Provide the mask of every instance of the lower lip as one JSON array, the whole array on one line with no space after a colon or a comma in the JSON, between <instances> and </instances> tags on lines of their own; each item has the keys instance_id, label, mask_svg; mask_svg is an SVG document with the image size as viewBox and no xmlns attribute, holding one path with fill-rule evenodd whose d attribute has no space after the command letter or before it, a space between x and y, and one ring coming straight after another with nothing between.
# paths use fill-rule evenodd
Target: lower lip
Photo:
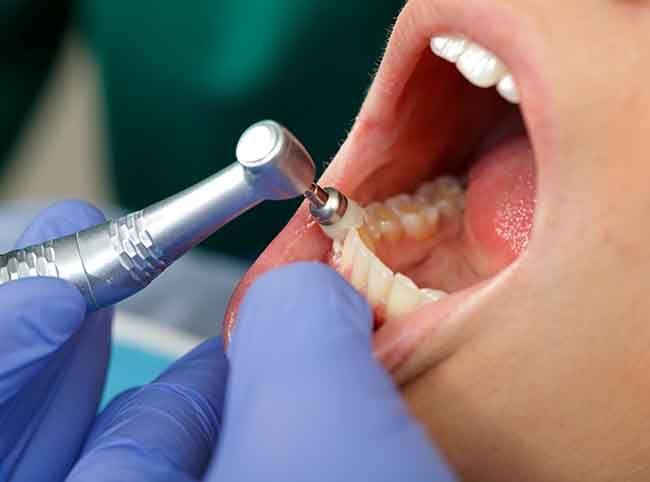
<instances>
[{"instance_id":1,"label":"lower lip","mask_svg":"<svg viewBox=\"0 0 650 482\"><path fill-rule=\"evenodd\" d=\"M392 375L398 384L404 384L416 377L427 368L435 365L446 358L462 342L463 324L454 322L460 310L470 307L477 295L491 285L491 280L478 283L466 289L454 293L435 303L435 306L427 305L406 317L386 323L375 335L373 342L375 356Z\"/></svg>"}]
</instances>

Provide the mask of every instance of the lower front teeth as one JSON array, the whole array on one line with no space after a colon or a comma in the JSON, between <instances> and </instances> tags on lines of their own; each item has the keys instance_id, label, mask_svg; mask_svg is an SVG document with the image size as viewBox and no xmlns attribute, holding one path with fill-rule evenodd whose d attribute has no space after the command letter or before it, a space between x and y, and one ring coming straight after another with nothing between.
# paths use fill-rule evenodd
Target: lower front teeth
<instances>
[{"instance_id":1,"label":"lower front teeth","mask_svg":"<svg viewBox=\"0 0 650 482\"><path fill-rule=\"evenodd\" d=\"M407 277L399 273L395 273L382 262L361 239L358 230L351 228L342 246L340 241L335 241L335 250L339 251L341 256L337 267L355 288L366 297L370 305L384 322L405 316L426 303L438 301L446 295L443 291L427 289L419 289L417 285Z\"/></svg>"},{"instance_id":2,"label":"lower front teeth","mask_svg":"<svg viewBox=\"0 0 650 482\"><path fill-rule=\"evenodd\" d=\"M450 62L455 63L458 69L468 81L477 86L485 88L497 85L497 89L502 97L512 103L519 103L518 91L512 76L498 57L486 49L461 37L445 36L434 36L430 43L433 53Z\"/></svg>"},{"instance_id":3,"label":"lower front teeth","mask_svg":"<svg viewBox=\"0 0 650 482\"><path fill-rule=\"evenodd\" d=\"M445 292L426 288L421 290L412 280L402 274L393 272L375 253L375 243L383 242L384 249L393 245L403 238L420 241L435 237L441 222L455 223L462 212L464 201L464 192L458 180L450 177L441 177L423 185L412 195L402 195L396 196L382 203L374 203L363 209L365 220L363 226L353 225L348 227L344 238L335 237L333 263L358 291L365 295L381 321L388 321L408 314L423 304L437 301L446 296Z\"/></svg>"}]
</instances>

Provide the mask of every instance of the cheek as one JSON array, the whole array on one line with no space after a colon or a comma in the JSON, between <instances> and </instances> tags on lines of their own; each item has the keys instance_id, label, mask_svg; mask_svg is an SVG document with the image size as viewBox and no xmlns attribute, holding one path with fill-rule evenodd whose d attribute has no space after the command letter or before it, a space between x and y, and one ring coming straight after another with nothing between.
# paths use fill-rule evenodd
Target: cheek
<instances>
[{"instance_id":1,"label":"cheek","mask_svg":"<svg viewBox=\"0 0 650 482\"><path fill-rule=\"evenodd\" d=\"M650 358L647 347L650 342L650 325L647 320L650 307L643 280L650 271L646 250L636 243L622 244L625 236L595 228L579 224L566 236L567 244L545 246L543 257L535 247L520 258L520 265L508 281L510 290L482 300L464 315L472 320L454 320L476 328L453 354L401 389L413 414L426 426L432 438L465 480L485 482L511 480L596 480L592 460L609 460L603 471L612 471L610 480L639 480L635 478L619 478L626 470L633 471L650 456L650 447L639 443L639 432L647 432L642 421L650 418Z\"/></svg>"}]
</instances>

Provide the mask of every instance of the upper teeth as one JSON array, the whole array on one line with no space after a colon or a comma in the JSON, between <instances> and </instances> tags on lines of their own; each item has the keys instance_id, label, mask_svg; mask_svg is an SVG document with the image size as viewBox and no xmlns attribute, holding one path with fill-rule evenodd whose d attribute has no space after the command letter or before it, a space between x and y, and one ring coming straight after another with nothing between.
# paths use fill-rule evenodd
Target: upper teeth
<instances>
[{"instance_id":1,"label":"upper teeth","mask_svg":"<svg viewBox=\"0 0 650 482\"><path fill-rule=\"evenodd\" d=\"M517 87L513 78L499 58L486 49L461 37L443 36L437 36L432 38L430 43L433 53L455 64L463 76L474 85L485 88L497 85L497 89L501 96L510 102L519 103L519 95Z\"/></svg>"}]
</instances>

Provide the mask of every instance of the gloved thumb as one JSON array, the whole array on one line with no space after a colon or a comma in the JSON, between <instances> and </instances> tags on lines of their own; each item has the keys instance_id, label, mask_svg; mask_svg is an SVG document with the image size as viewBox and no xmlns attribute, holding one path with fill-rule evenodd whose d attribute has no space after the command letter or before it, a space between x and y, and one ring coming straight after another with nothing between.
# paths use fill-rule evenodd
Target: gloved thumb
<instances>
[{"instance_id":1,"label":"gloved thumb","mask_svg":"<svg viewBox=\"0 0 650 482\"><path fill-rule=\"evenodd\" d=\"M313 263L301 263L279 269L264 276L253 285L242 304L229 353L231 376L226 400L223 436L212 480L375 480L446 481L453 480L422 428L410 415L389 376L374 358L371 351L372 315L368 305L342 277L324 265Z\"/></svg>"}]
</instances>

